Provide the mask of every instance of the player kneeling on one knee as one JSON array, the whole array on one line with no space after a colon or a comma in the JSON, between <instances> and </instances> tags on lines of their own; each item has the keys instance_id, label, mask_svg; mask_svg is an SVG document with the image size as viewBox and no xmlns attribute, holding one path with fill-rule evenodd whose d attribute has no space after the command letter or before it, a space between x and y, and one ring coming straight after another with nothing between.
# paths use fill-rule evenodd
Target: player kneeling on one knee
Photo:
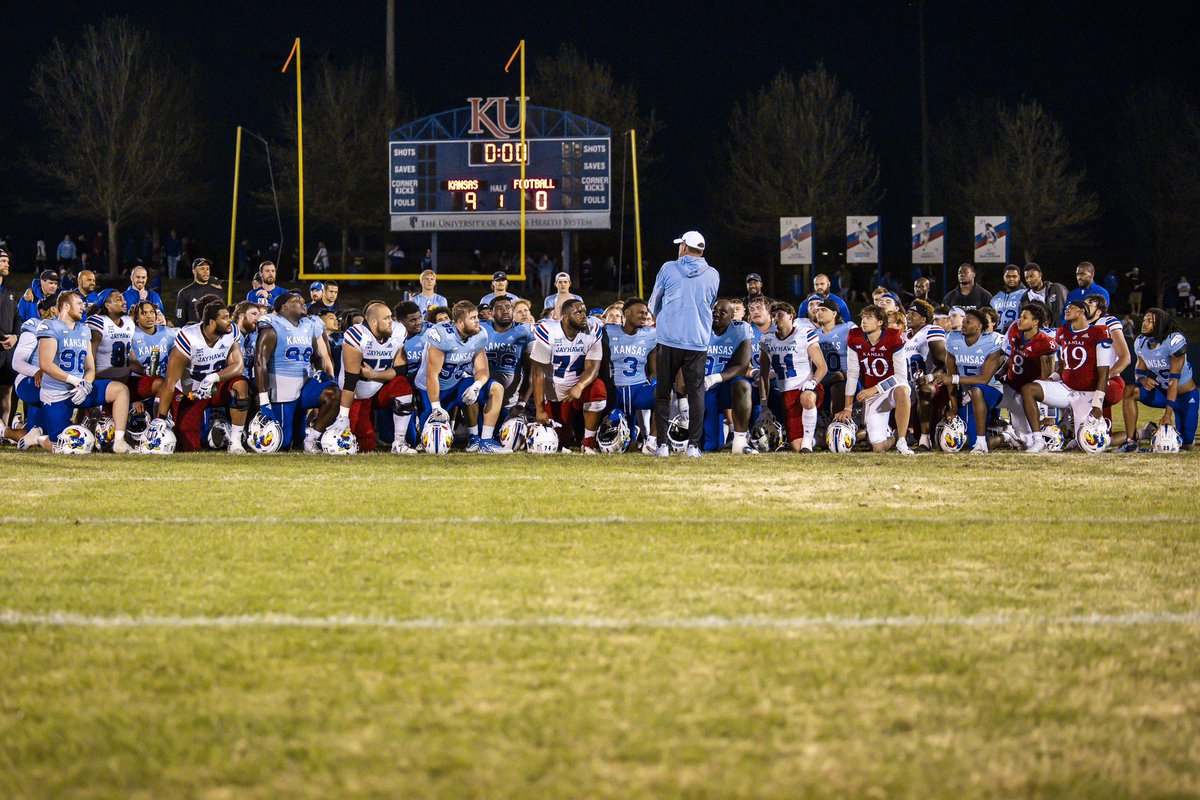
<instances>
[{"instance_id":1,"label":"player kneeling on one knee","mask_svg":"<svg viewBox=\"0 0 1200 800\"><path fill-rule=\"evenodd\" d=\"M1151 308L1143 315L1141 334L1135 341L1136 365L1136 382L1125 389L1123 404L1125 426L1131 437L1130 444L1121 449L1131 451L1137 448L1138 401L1149 407L1164 409L1158 424L1174 426L1181 437L1183 449L1191 449L1197 430L1197 421L1200 410L1200 393L1194 380L1192 368L1187 358L1188 342L1178 329L1173 318L1162 309Z\"/></svg>"},{"instance_id":2,"label":"player kneeling on one knee","mask_svg":"<svg viewBox=\"0 0 1200 800\"><path fill-rule=\"evenodd\" d=\"M968 309L963 319L962 330L949 333L946 340L946 372L936 376L937 383L947 388L950 398L947 409L947 419L957 413L967 429L967 444L973 453L988 453L986 429L989 414L1000 405L1003 395L995 377L1005 358L1001 338L985 332L987 321L984 313L977 309Z\"/></svg>"},{"instance_id":3,"label":"player kneeling on one knee","mask_svg":"<svg viewBox=\"0 0 1200 800\"><path fill-rule=\"evenodd\" d=\"M532 367L532 388L538 423L545 425L559 423L560 443L570 437L575 412L582 411L584 419L584 436L580 449L585 455L598 453L595 436L607 403L607 391L603 382L597 379L603 357L603 326L599 319L588 316L586 305L582 301L573 299L563 303L561 320L543 319L534 328L535 338L530 356ZM553 394L547 399L546 376L550 378Z\"/></svg>"},{"instance_id":4,"label":"player kneeling on one knee","mask_svg":"<svg viewBox=\"0 0 1200 800\"><path fill-rule=\"evenodd\" d=\"M874 452L885 452L894 445L899 453L913 454L905 439L911 407L909 391L907 357L903 350L904 342L900 332L886 327L887 315L880 306L871 305L861 310L860 327L850 332L847 338L846 405L834 418L845 423L851 421L853 401L865 403L864 416L869 440ZM893 436L888 425L889 412L895 410L898 433ZM860 376L864 389L856 392Z\"/></svg>"},{"instance_id":5,"label":"player kneeling on one knee","mask_svg":"<svg viewBox=\"0 0 1200 800\"><path fill-rule=\"evenodd\" d=\"M822 401L824 392L821 384L827 370L815 327L805 321L796 325L794 308L789 304L781 302L771 306L771 317L776 330L764 334L759 342L762 367L760 371L762 397L769 399L772 390L778 395L784 429L793 450L797 452L812 452L818 415L817 408Z\"/></svg>"}]
</instances>

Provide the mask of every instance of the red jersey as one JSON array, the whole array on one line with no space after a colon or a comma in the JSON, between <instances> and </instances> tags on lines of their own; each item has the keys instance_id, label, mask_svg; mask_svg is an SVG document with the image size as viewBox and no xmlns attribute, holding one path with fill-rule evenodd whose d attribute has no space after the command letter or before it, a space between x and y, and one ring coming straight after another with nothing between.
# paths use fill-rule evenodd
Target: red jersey
<instances>
[{"instance_id":1,"label":"red jersey","mask_svg":"<svg viewBox=\"0 0 1200 800\"><path fill-rule=\"evenodd\" d=\"M872 387L895 374L895 356L904 346L904 338L897 329L885 329L883 334L875 344L871 344L861 328L855 327L847 335L847 348L857 354L860 370L860 379L864 389ZM847 387L847 391L851 391L852 387Z\"/></svg>"},{"instance_id":2,"label":"red jersey","mask_svg":"<svg viewBox=\"0 0 1200 800\"><path fill-rule=\"evenodd\" d=\"M1056 337L1059 356L1063 366L1061 373L1063 383L1069 388L1076 391L1093 391L1097 390L1098 374L1098 366L1111 366L1116 362L1109 331L1102 325L1091 325L1080 331L1074 331L1068 323L1059 328Z\"/></svg>"},{"instance_id":3,"label":"red jersey","mask_svg":"<svg viewBox=\"0 0 1200 800\"><path fill-rule=\"evenodd\" d=\"M1057 348L1055 340L1045 333L1038 331L1031 340L1025 341L1015 322L1010 328L1006 337L1008 360L1008 368L1004 382L1013 389L1018 391L1027 384L1042 378L1041 358L1054 352Z\"/></svg>"}]
</instances>

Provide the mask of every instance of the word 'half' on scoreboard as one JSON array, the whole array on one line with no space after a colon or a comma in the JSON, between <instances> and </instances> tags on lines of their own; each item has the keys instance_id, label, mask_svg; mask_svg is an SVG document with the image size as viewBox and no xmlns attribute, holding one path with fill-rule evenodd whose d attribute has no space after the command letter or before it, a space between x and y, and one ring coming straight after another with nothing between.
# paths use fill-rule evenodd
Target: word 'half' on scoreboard
<instances>
[{"instance_id":1,"label":"word 'half' on scoreboard","mask_svg":"<svg viewBox=\"0 0 1200 800\"><path fill-rule=\"evenodd\" d=\"M526 142L520 142L519 105L508 98L469 98L470 105L422 119L393 131L389 143L390 215L392 231L453 231L518 229L520 225L521 193L525 195L526 228L547 230L602 229L611 228L611 135L606 127L566 112L531 106L527 108ZM526 172L522 183L522 161Z\"/></svg>"}]
</instances>

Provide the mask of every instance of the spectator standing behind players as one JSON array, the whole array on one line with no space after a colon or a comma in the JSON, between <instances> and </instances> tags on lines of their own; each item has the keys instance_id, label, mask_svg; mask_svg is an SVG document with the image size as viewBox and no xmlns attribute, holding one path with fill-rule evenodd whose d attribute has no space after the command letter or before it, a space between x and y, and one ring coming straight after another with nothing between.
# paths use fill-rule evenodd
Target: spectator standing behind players
<instances>
[{"instance_id":1,"label":"spectator standing behind players","mask_svg":"<svg viewBox=\"0 0 1200 800\"><path fill-rule=\"evenodd\" d=\"M491 285L492 291L481 298L480 304L491 304L497 295L507 295L513 303L517 302L520 298L514 294L508 291L508 280L506 272L502 271L498 271L493 274Z\"/></svg>"},{"instance_id":2,"label":"spectator standing behind players","mask_svg":"<svg viewBox=\"0 0 1200 800\"><path fill-rule=\"evenodd\" d=\"M1130 313L1134 315L1140 315L1142 305L1143 293L1146 285L1144 280L1140 275L1139 267L1135 267L1125 275L1129 282L1129 298Z\"/></svg>"},{"instance_id":3,"label":"spectator standing behind players","mask_svg":"<svg viewBox=\"0 0 1200 800\"><path fill-rule=\"evenodd\" d=\"M965 310L988 306L992 299L992 294L976 284L976 270L970 263L962 263L958 270L958 288L947 293L943 300L943 304L953 307L957 306Z\"/></svg>"},{"instance_id":4,"label":"spectator standing behind players","mask_svg":"<svg viewBox=\"0 0 1200 800\"><path fill-rule=\"evenodd\" d=\"M818 274L813 280L813 294L807 297L801 308L808 308L810 301L817 299L821 301L831 301L835 303L843 320L850 320L850 313L848 307L844 300L831 292L831 283L829 277L824 274Z\"/></svg>"},{"instance_id":5,"label":"spectator standing behind players","mask_svg":"<svg viewBox=\"0 0 1200 800\"><path fill-rule=\"evenodd\" d=\"M59 265L65 265L72 264L76 257L76 246L68 233L59 244L57 248L56 254Z\"/></svg>"},{"instance_id":6,"label":"spectator standing behind players","mask_svg":"<svg viewBox=\"0 0 1200 800\"><path fill-rule=\"evenodd\" d=\"M1008 330L1016 321L1028 290L1021 283L1021 269L1015 265L1008 264L1003 275L1004 288L991 298L991 307L995 309L1000 318L995 330L1003 335L1007 334Z\"/></svg>"},{"instance_id":7,"label":"spectator standing behind players","mask_svg":"<svg viewBox=\"0 0 1200 800\"><path fill-rule=\"evenodd\" d=\"M448 299L436 292L437 274L431 269L426 269L420 275L421 291L407 299L415 303L423 314L427 314L431 307L448 307Z\"/></svg>"},{"instance_id":8,"label":"spectator standing behind players","mask_svg":"<svg viewBox=\"0 0 1200 800\"><path fill-rule=\"evenodd\" d=\"M31 319L39 319L38 303L46 297L52 297L58 294L59 286L59 276L54 270L44 270L39 277L32 281L30 286L24 293L18 305L18 314L22 322Z\"/></svg>"},{"instance_id":9,"label":"spectator standing behind players","mask_svg":"<svg viewBox=\"0 0 1200 800\"><path fill-rule=\"evenodd\" d=\"M86 304L90 306L98 302L99 295L96 291L97 282L94 271L89 270L82 270L78 275L76 288L73 290L84 298Z\"/></svg>"},{"instance_id":10,"label":"spectator standing behind players","mask_svg":"<svg viewBox=\"0 0 1200 800\"><path fill-rule=\"evenodd\" d=\"M665 262L659 270L649 304L656 321L658 350L656 357L656 373L658 377L655 400L655 411L659 446L655 456L666 457L670 452L667 436L674 375L681 370L690 410L688 457L699 458L701 454L705 403L705 363L712 326L712 309L718 295L720 278L718 272L708 264L704 257L706 242L698 231L689 231L674 242L679 246L677 260Z\"/></svg>"},{"instance_id":11,"label":"spectator standing behind players","mask_svg":"<svg viewBox=\"0 0 1200 800\"><path fill-rule=\"evenodd\" d=\"M245 299L258 305L273 308L276 299L288 292L282 287L276 285L276 265L270 261L264 261L259 266L258 275L261 285L248 293Z\"/></svg>"},{"instance_id":12,"label":"spectator standing behind players","mask_svg":"<svg viewBox=\"0 0 1200 800\"><path fill-rule=\"evenodd\" d=\"M160 310L165 312L161 297L155 292L147 287L148 273L144 266L135 266L130 273L131 286L123 292L127 308L132 308L139 302L146 301L154 303Z\"/></svg>"},{"instance_id":13,"label":"spectator standing behind players","mask_svg":"<svg viewBox=\"0 0 1200 800\"><path fill-rule=\"evenodd\" d=\"M197 258L192 262L193 282L181 289L177 295L175 319L178 327L196 324L200 319L200 309L209 298L223 299L220 285L211 278L212 264L207 258Z\"/></svg>"},{"instance_id":14,"label":"spectator standing behind players","mask_svg":"<svg viewBox=\"0 0 1200 800\"><path fill-rule=\"evenodd\" d=\"M1067 299L1067 288L1061 284L1050 281L1045 281L1041 267L1037 264L1032 262L1025 265L1024 271L1025 283L1028 288L1026 302L1036 301L1042 303L1047 309L1047 324L1053 326L1059 324L1063 316Z\"/></svg>"},{"instance_id":15,"label":"spectator standing behind players","mask_svg":"<svg viewBox=\"0 0 1200 800\"><path fill-rule=\"evenodd\" d=\"M555 276L554 284L557 291L544 299L543 311L553 309L555 319L560 319L562 306L568 300L582 300L581 296L570 291L572 285L570 275L565 272L560 272Z\"/></svg>"},{"instance_id":16,"label":"spectator standing behind players","mask_svg":"<svg viewBox=\"0 0 1200 800\"><path fill-rule=\"evenodd\" d=\"M1083 261L1077 266L1075 274L1078 287L1070 292L1067 298L1068 303L1075 301L1083 301L1085 297L1091 294L1098 294L1103 297L1106 307L1111 305L1111 299L1108 292L1101 286L1095 283L1095 267L1091 262Z\"/></svg>"},{"instance_id":17,"label":"spectator standing behind players","mask_svg":"<svg viewBox=\"0 0 1200 800\"><path fill-rule=\"evenodd\" d=\"M13 350L18 342L21 323L18 313L18 304L16 293L12 288L8 279L10 271L10 257L7 251L0 249L0 427L4 426L9 419L11 390L15 382L16 374L12 366Z\"/></svg>"}]
</instances>

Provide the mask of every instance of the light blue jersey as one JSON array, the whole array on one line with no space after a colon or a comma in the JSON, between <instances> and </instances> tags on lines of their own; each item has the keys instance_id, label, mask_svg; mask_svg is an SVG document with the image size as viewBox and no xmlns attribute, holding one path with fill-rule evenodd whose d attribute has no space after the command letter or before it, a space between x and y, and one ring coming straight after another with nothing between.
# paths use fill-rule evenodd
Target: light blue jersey
<instances>
[{"instance_id":1,"label":"light blue jersey","mask_svg":"<svg viewBox=\"0 0 1200 800\"><path fill-rule=\"evenodd\" d=\"M165 326L156 326L155 332L147 333L138 327L134 332L132 342L132 353L135 360L141 363L144 374L150 377L165 377L169 354L174 347L176 331ZM151 367L154 360L154 351L156 347L158 351L157 373L151 374Z\"/></svg>"},{"instance_id":2,"label":"light blue jersey","mask_svg":"<svg viewBox=\"0 0 1200 800\"><path fill-rule=\"evenodd\" d=\"M426 322L421 331L414 335L410 335L405 339L404 346L406 361L406 376L410 382L415 381L416 376L423 362L423 353L425 345L424 335L431 326Z\"/></svg>"},{"instance_id":3,"label":"light blue jersey","mask_svg":"<svg viewBox=\"0 0 1200 800\"><path fill-rule=\"evenodd\" d=\"M979 375L988 357L994 352L1003 351L1003 345L992 334L981 334L973 344L967 345L964 334L960 331L955 331L948 334L946 341L946 350L954 357L958 374L965 377L971 377ZM988 384L997 384L997 376L993 375Z\"/></svg>"},{"instance_id":4,"label":"light blue jersey","mask_svg":"<svg viewBox=\"0 0 1200 800\"><path fill-rule=\"evenodd\" d=\"M1181 353L1186 357L1179 378L1179 385L1182 386L1193 379L1193 369L1186 359L1187 349L1187 341L1183 334L1177 331L1171 333L1164 342L1153 341L1149 336L1143 335L1136 339L1134 348L1137 357L1145 363L1146 369L1152 372L1159 386L1166 390L1169 385L1171 371L1170 366L1171 356Z\"/></svg>"},{"instance_id":5,"label":"light blue jersey","mask_svg":"<svg viewBox=\"0 0 1200 800\"><path fill-rule=\"evenodd\" d=\"M424 333L425 347L423 352L421 369L417 373L416 386L423 391L428 389L427 374L428 366L427 353L432 347L444 352L444 364L438 375L439 384L443 391L449 386L465 378L471 378L474 374L474 359L479 352L487 350L488 333L481 328L479 332L463 340L452 322L442 322L430 328Z\"/></svg>"},{"instance_id":6,"label":"light blue jersey","mask_svg":"<svg viewBox=\"0 0 1200 800\"><path fill-rule=\"evenodd\" d=\"M706 367L706 375L713 375L724 371L733 357L741 343L752 341L751 325L743 321L733 320L723 333L719 334L715 331L711 331L707 350Z\"/></svg>"},{"instance_id":7,"label":"light blue jersey","mask_svg":"<svg viewBox=\"0 0 1200 800\"><path fill-rule=\"evenodd\" d=\"M850 322L844 322L836 325L827 332L818 327L817 332L818 343L826 362L827 368L830 375L836 372L845 372L847 361L847 337L855 325Z\"/></svg>"},{"instance_id":8,"label":"light blue jersey","mask_svg":"<svg viewBox=\"0 0 1200 800\"><path fill-rule=\"evenodd\" d=\"M314 350L313 341L313 328L303 320L294 325L282 315L271 314L259 322L259 331L271 328L276 332L276 342L268 366L268 384L272 403L284 403L296 400L299 396L304 383L311 373L311 363Z\"/></svg>"},{"instance_id":9,"label":"light blue jersey","mask_svg":"<svg viewBox=\"0 0 1200 800\"><path fill-rule=\"evenodd\" d=\"M648 355L657 345L657 332L654 327L648 326L637 329L632 335L625 333L621 325L607 324L604 329L609 342L609 350L613 373L614 386L621 387L645 384L649 380L646 373Z\"/></svg>"},{"instance_id":10,"label":"light blue jersey","mask_svg":"<svg viewBox=\"0 0 1200 800\"><path fill-rule=\"evenodd\" d=\"M55 364L69 375L82 379L86 371L86 359L90 350L91 330L83 320L71 327L56 318L42 321L36 332L39 348L43 339L53 339L56 343ZM64 399L74 391L74 387L45 373L41 381L40 398L44 404L58 402Z\"/></svg>"},{"instance_id":11,"label":"light blue jersey","mask_svg":"<svg viewBox=\"0 0 1200 800\"><path fill-rule=\"evenodd\" d=\"M324 324L319 317L311 316L304 316L298 325L303 329L308 331L313 341L314 354L316 351L316 344L315 340L320 339L324 336L326 329ZM317 368L313 366L311 358L308 363L308 369L307 373L309 377L313 377L317 373Z\"/></svg>"},{"instance_id":12,"label":"light blue jersey","mask_svg":"<svg viewBox=\"0 0 1200 800\"><path fill-rule=\"evenodd\" d=\"M990 304L999 316L999 322L996 327L997 332L1006 333L1019 316L1021 306L1025 301L1025 297L1028 291L1025 287L1021 287L1011 292L1002 291L993 296Z\"/></svg>"},{"instance_id":13,"label":"light blue jersey","mask_svg":"<svg viewBox=\"0 0 1200 800\"><path fill-rule=\"evenodd\" d=\"M751 367L753 376L757 378L760 368L760 347L761 341L765 333L758 328L755 324L750 323L751 343ZM766 333L770 333L775 330L775 326L771 324Z\"/></svg>"},{"instance_id":14,"label":"light blue jersey","mask_svg":"<svg viewBox=\"0 0 1200 800\"><path fill-rule=\"evenodd\" d=\"M448 301L446 297L436 293L430 297L426 297L423 293L418 293L410 298L418 307L423 317L431 307L448 307Z\"/></svg>"},{"instance_id":15,"label":"light blue jersey","mask_svg":"<svg viewBox=\"0 0 1200 800\"><path fill-rule=\"evenodd\" d=\"M484 321L479 324L488 337L487 348L490 376L495 379L503 378L505 383L509 383L520 365L527 347L532 344L534 337L533 326L527 323L512 323L504 332L497 332L492 321Z\"/></svg>"}]
</instances>

